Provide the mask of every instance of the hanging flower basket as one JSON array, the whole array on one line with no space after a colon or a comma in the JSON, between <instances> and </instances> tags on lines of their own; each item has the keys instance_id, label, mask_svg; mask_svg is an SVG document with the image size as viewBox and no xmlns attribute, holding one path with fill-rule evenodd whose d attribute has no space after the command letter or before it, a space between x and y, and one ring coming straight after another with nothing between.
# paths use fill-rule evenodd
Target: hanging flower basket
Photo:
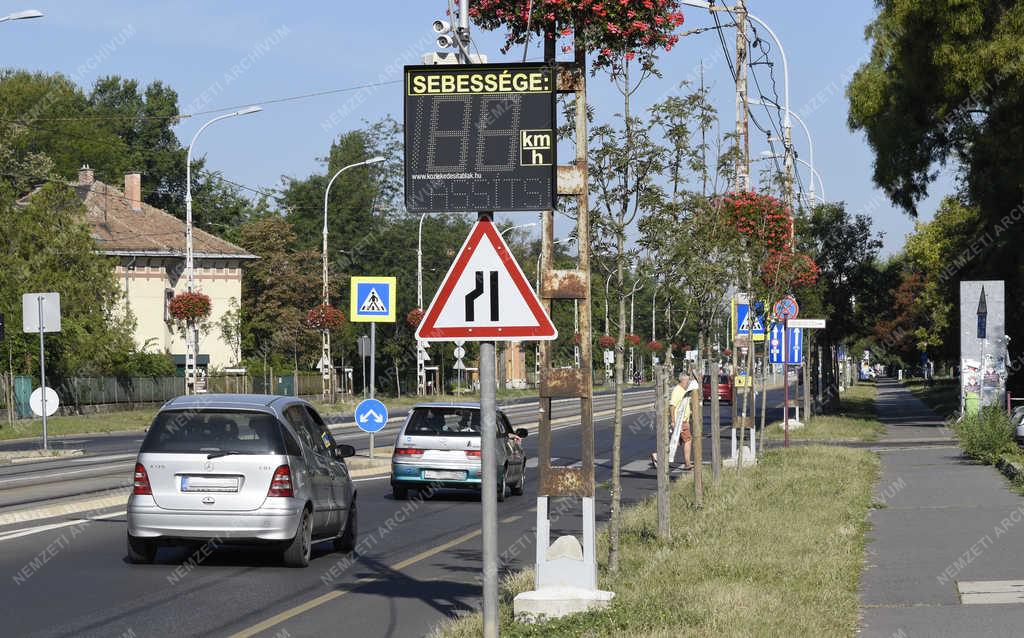
<instances>
[{"instance_id":1,"label":"hanging flower basket","mask_svg":"<svg viewBox=\"0 0 1024 638\"><path fill-rule=\"evenodd\" d=\"M572 338L572 341L574 345L580 345L582 340L581 334L577 332L576 334L575 332Z\"/></svg>"},{"instance_id":2,"label":"hanging flower basket","mask_svg":"<svg viewBox=\"0 0 1024 638\"><path fill-rule=\"evenodd\" d=\"M488 30L504 29L506 41L502 51L506 53L513 45L524 42L528 30L539 35L550 29L564 37L573 34L573 25L580 29L578 38L589 51L598 51L596 66L609 65L618 54L630 60L639 55L641 62L649 63L658 49L671 50L681 37L673 31L685 21L678 0L604 1L584 0L536 0L530 5L522 0L479 0L470 10L470 15L477 24ZM572 48L567 45L562 47L563 52L570 52ZM527 6L532 6L532 12L527 11Z\"/></svg>"},{"instance_id":3,"label":"hanging flower basket","mask_svg":"<svg viewBox=\"0 0 1024 638\"><path fill-rule=\"evenodd\" d=\"M641 339L639 335L633 334L626 334L626 338L631 344L635 346L641 344Z\"/></svg>"},{"instance_id":4,"label":"hanging flower basket","mask_svg":"<svg viewBox=\"0 0 1024 638\"><path fill-rule=\"evenodd\" d=\"M602 349L609 349L613 348L616 344L616 339L609 335L604 335L599 338L598 342Z\"/></svg>"},{"instance_id":5,"label":"hanging flower basket","mask_svg":"<svg viewBox=\"0 0 1024 638\"><path fill-rule=\"evenodd\" d=\"M180 321L197 320L204 319L210 315L212 307L211 299L208 295L197 292L185 292L173 296L169 304L169 313L175 319Z\"/></svg>"},{"instance_id":6,"label":"hanging flower basket","mask_svg":"<svg viewBox=\"0 0 1024 638\"><path fill-rule=\"evenodd\" d=\"M411 327L416 328L422 321L425 315L425 311L421 308L417 307L409 312L406 317L407 324Z\"/></svg>"},{"instance_id":7,"label":"hanging flower basket","mask_svg":"<svg viewBox=\"0 0 1024 638\"><path fill-rule=\"evenodd\" d=\"M345 323L345 316L340 310L329 305L324 304L312 308L307 314L306 322L309 327L319 330L336 330L341 328Z\"/></svg>"},{"instance_id":8,"label":"hanging flower basket","mask_svg":"<svg viewBox=\"0 0 1024 638\"><path fill-rule=\"evenodd\" d=\"M650 351L655 352L661 351L664 347L662 342L654 340L647 343L646 346Z\"/></svg>"},{"instance_id":9,"label":"hanging flower basket","mask_svg":"<svg viewBox=\"0 0 1024 638\"><path fill-rule=\"evenodd\" d=\"M725 348L722 352L723 356L730 357L732 354L732 350L729 348Z\"/></svg>"}]
</instances>

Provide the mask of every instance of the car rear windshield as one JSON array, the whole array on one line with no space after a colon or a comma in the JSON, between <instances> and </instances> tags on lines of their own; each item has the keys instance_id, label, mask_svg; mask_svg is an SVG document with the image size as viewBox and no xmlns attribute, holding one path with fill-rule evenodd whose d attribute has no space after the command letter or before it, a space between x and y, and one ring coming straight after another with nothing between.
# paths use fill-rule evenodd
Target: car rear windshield
<instances>
[{"instance_id":1,"label":"car rear windshield","mask_svg":"<svg viewBox=\"0 0 1024 638\"><path fill-rule=\"evenodd\" d=\"M183 411L167 411L159 413L150 427L141 447L140 452L187 453L207 453L226 452L236 454L285 454L285 446L276 416L260 412L204 410L187 410Z\"/></svg>"},{"instance_id":2,"label":"car rear windshield","mask_svg":"<svg viewBox=\"0 0 1024 638\"><path fill-rule=\"evenodd\" d=\"M405 435L424 436L480 436L480 410L474 409L451 407L435 407L431 408L415 408L405 431Z\"/></svg>"},{"instance_id":3,"label":"car rear windshield","mask_svg":"<svg viewBox=\"0 0 1024 638\"><path fill-rule=\"evenodd\" d=\"M719 378L719 384L729 384L730 380L729 375L721 375ZM710 384L710 376L706 375L703 378L703 383Z\"/></svg>"}]
</instances>

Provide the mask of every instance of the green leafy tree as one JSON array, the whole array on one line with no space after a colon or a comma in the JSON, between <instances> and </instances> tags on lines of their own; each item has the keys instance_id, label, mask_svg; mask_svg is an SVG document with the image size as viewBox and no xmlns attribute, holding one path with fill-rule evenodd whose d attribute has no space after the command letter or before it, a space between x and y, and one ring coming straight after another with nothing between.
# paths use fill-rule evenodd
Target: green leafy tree
<instances>
[{"instance_id":1,"label":"green leafy tree","mask_svg":"<svg viewBox=\"0 0 1024 638\"><path fill-rule=\"evenodd\" d=\"M47 336L47 372L58 382L73 375L113 374L124 360L124 355L135 350L131 335L133 321L123 308L121 288L115 278L112 261L96 252L96 246L84 221L84 207L72 189L57 184L41 187L26 203L16 203L9 189L0 186L0 224L4 229L6 249L0 253L0 311L8 318L21 317L22 294L33 292L58 292L61 296L62 331ZM38 369L38 338L9 328L6 338L13 351L17 370L25 374L34 374Z\"/></svg>"}]
</instances>

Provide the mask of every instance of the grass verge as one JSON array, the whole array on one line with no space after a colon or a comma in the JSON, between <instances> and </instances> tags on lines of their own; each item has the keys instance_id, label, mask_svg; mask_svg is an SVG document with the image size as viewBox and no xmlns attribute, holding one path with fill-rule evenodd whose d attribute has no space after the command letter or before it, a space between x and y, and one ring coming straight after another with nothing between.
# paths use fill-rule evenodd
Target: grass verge
<instances>
[{"instance_id":1,"label":"grass verge","mask_svg":"<svg viewBox=\"0 0 1024 638\"><path fill-rule=\"evenodd\" d=\"M656 505L651 499L624 510L619 572L613 576L601 569L600 586L617 593L610 608L533 625L513 623L511 601L517 592L532 589L533 579L527 571L504 580L501 614L502 636L643 636L647 638L690 636L854 636L857 630L859 604L857 590L862 565L866 519L879 466L877 456L869 451L821 446L808 446L766 453L758 465L737 475L735 471L724 471L721 488L707 491L704 510L693 510L693 485L688 479L674 483L671 494L673 539L661 542L656 536ZM454 620L434 630L433 638L458 638L482 635L481 619L478 614ZM607 534L599 534L599 559L607 556Z\"/></svg>"},{"instance_id":2,"label":"grass verge","mask_svg":"<svg viewBox=\"0 0 1024 638\"><path fill-rule=\"evenodd\" d=\"M861 382L849 388L842 394L840 411L835 414L815 416L801 428L790 430L790 439L808 441L877 441L885 432L885 426L878 421L875 403L878 388L871 382ZM782 424L777 422L770 425L765 433L769 440L781 440L785 437Z\"/></svg>"},{"instance_id":3,"label":"grass verge","mask_svg":"<svg viewBox=\"0 0 1024 638\"><path fill-rule=\"evenodd\" d=\"M149 426L156 412L156 408L142 408L144 409L109 412L100 414L57 416L48 418L48 432L49 436L106 433L120 431L141 431ZM403 410L426 400L441 402L472 402L478 400L478 394L466 392L461 395L444 395L427 398L414 396L380 398L391 410ZM13 427L5 422L0 422L0 441L31 437L41 437L42 423L40 419L17 420ZM354 401L340 401L333 405L316 401L312 402L322 414L351 414L358 402ZM514 390L510 389L497 392L499 404L503 401L537 397L535 389Z\"/></svg>"},{"instance_id":4,"label":"grass verge","mask_svg":"<svg viewBox=\"0 0 1024 638\"><path fill-rule=\"evenodd\" d=\"M919 378L904 379L904 384L912 394L923 402L938 415L947 420L960 410L960 393L957 379L945 378L934 379L930 384L926 384L924 380Z\"/></svg>"},{"instance_id":5,"label":"grass verge","mask_svg":"<svg viewBox=\"0 0 1024 638\"><path fill-rule=\"evenodd\" d=\"M102 433L121 431L142 430L149 426L155 414L155 409L149 408L129 411L122 411L99 414L64 416L55 416L48 418L47 431L49 436L53 436L73 434ZM6 440L29 437L42 437L42 420L37 419L15 421L13 427L5 422L0 429L0 440Z\"/></svg>"}]
</instances>

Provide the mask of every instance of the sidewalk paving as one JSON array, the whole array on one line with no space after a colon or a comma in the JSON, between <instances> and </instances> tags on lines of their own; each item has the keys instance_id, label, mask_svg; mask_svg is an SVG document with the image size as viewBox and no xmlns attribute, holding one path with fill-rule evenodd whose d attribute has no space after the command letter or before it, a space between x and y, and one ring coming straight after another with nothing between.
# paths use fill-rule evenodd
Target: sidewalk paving
<instances>
[{"instance_id":1,"label":"sidewalk paving","mask_svg":"<svg viewBox=\"0 0 1024 638\"><path fill-rule=\"evenodd\" d=\"M885 506L871 511L865 567L860 584L863 637L908 638L920 636L1024 636L1024 594L966 596L962 603L960 591L970 590L1024 592L1024 499L1010 491L1007 483L994 467L977 464L964 456L940 418L896 380L880 380L877 401L879 420L888 427L881 444L914 441L924 442L947 436L951 445L881 449L882 476L874 497ZM1020 586L1009 583L967 585L974 581L1017 581ZM1009 604L985 604L996 599L1016 601Z\"/></svg>"}]
</instances>

